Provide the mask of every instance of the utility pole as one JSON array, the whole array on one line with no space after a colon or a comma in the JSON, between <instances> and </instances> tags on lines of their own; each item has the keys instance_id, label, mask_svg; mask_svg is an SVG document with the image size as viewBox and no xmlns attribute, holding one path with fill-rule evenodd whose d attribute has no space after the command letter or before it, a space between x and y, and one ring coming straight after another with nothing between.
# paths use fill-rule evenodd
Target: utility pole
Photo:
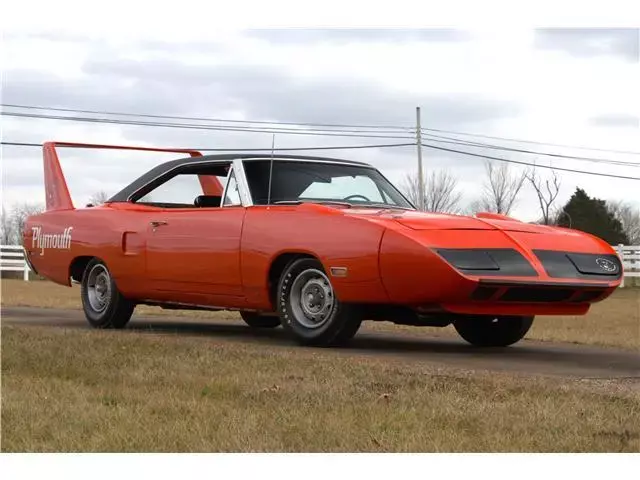
<instances>
[{"instance_id":1,"label":"utility pole","mask_svg":"<svg viewBox=\"0 0 640 480\"><path fill-rule=\"evenodd\" d=\"M420 107L416 107L416 139L418 159L418 208L420 210L424 210L424 179L423 174L422 155L421 132L421 118Z\"/></svg>"}]
</instances>

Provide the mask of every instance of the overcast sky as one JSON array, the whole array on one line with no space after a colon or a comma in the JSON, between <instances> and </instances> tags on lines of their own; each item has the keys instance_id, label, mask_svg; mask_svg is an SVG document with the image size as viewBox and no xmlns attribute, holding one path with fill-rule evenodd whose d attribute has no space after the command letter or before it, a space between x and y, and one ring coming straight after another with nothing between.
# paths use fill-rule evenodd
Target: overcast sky
<instances>
[{"instance_id":1,"label":"overcast sky","mask_svg":"<svg viewBox=\"0 0 640 480\"><path fill-rule=\"evenodd\" d=\"M152 25L141 24L135 33L123 36L90 31L72 22L57 31L14 27L3 36L2 103L155 114L273 121L413 126L416 106L422 106L424 127L597 148L640 151L640 83L639 32L632 29L548 29L495 32L442 29L409 30L303 29L224 31L194 29L184 38L170 40ZM183 147L258 148L271 146L271 135L262 133L217 132L68 122L1 117L3 142L41 142L49 140ZM144 171L173 155L127 154L63 150L62 163L76 205L82 205L97 189L113 193ZM44 200L41 150L32 148L2 147L3 204ZM640 177L640 156L526 144L508 146L552 152L638 162L639 167L626 167L504 152L472 150L528 162ZM625 199L640 205L640 181L562 173L561 201L565 202L578 185L592 195L607 199ZM456 175L468 203L480 194L484 165L481 159L425 149L424 156L426 171L447 169ZM396 183L417 166L415 146L402 148L329 152L334 156L369 161ZM345 145L397 142L393 140L276 135L278 147ZM537 202L528 187L512 214L522 220L533 220L537 215Z\"/></svg>"}]
</instances>

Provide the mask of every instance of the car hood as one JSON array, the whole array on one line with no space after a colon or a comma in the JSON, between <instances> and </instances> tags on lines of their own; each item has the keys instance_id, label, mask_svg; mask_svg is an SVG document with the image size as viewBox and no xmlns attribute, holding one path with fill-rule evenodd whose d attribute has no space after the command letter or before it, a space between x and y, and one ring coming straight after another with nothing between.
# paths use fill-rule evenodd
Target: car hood
<instances>
[{"instance_id":1,"label":"car hood","mask_svg":"<svg viewBox=\"0 0 640 480\"><path fill-rule=\"evenodd\" d=\"M486 218L458 215L384 209L364 209L352 209L344 210L345 214L361 217L365 219L382 219L395 222L413 230L501 230L514 232L541 233L559 232L563 229L543 225L529 224L505 217Z\"/></svg>"}]
</instances>

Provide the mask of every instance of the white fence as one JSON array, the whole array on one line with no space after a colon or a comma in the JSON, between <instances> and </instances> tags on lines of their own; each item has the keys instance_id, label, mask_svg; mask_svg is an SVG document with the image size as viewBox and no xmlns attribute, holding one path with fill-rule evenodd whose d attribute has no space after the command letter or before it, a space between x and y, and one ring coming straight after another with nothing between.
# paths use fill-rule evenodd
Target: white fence
<instances>
[{"instance_id":1,"label":"white fence","mask_svg":"<svg viewBox=\"0 0 640 480\"><path fill-rule=\"evenodd\" d=\"M633 277L640 278L640 245L630 246L618 245L616 248L617 252L623 263L624 273L620 287L624 287L625 279Z\"/></svg>"},{"instance_id":2,"label":"white fence","mask_svg":"<svg viewBox=\"0 0 640 480\"><path fill-rule=\"evenodd\" d=\"M23 272L23 277L24 281L28 281L31 270L30 269L24 258L24 254L22 246L14 246L12 245L8 246L2 245L0 248L0 271L16 271Z\"/></svg>"},{"instance_id":3,"label":"white fence","mask_svg":"<svg viewBox=\"0 0 640 480\"><path fill-rule=\"evenodd\" d=\"M24 258L22 246L0 246L0 271L16 271L23 272L23 280L28 282L31 271ZM620 286L624 288L625 279L633 277L640 277L640 245L630 246L619 245L615 247L623 263L624 269L624 276Z\"/></svg>"}]
</instances>

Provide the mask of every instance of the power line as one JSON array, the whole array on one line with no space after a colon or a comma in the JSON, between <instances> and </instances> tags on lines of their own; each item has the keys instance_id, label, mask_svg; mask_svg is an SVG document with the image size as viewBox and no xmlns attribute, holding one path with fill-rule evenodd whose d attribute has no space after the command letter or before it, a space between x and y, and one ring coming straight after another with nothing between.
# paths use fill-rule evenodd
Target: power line
<instances>
[{"instance_id":1,"label":"power line","mask_svg":"<svg viewBox=\"0 0 640 480\"><path fill-rule=\"evenodd\" d=\"M123 124L127 125L205 130L224 131L234 131L256 133L272 133L300 135L347 137L367 138L402 139L412 140L412 137L377 135L359 135L347 133L291 130L275 128L263 129L253 129L245 127L234 127L203 125L148 122L128 120L82 117L74 117L21 113L8 113L2 112L2 115L41 119L114 124L118 125ZM451 141L432 138L432 140L442 143L452 143L456 145L470 146L495 149L529 154L588 161L599 163L608 163L620 166L640 166L640 164L629 162L621 162L613 160L584 157L512 148L453 139L452 137L442 137ZM431 134L430 137L439 137Z\"/></svg>"},{"instance_id":2,"label":"power line","mask_svg":"<svg viewBox=\"0 0 640 480\"><path fill-rule=\"evenodd\" d=\"M258 121L231 119L225 119L201 117L193 117L162 115L144 114L138 114L127 112L113 112L97 110L89 110L53 107L42 107L29 105L7 104L0 104L3 107L40 110L45 110L76 113L84 113L100 115L127 116L149 118L165 119L199 121L246 124L292 125L297 126L323 127L342 128L363 128L386 129L401 130L397 133L413 132L414 128L410 127L383 125L361 125L345 124L290 122L274 121Z\"/></svg>"},{"instance_id":3,"label":"power line","mask_svg":"<svg viewBox=\"0 0 640 480\"><path fill-rule=\"evenodd\" d=\"M586 157L561 154L549 152L543 152L532 150L521 149L477 142L472 142L451 137L428 134L425 135L427 139L441 143L445 143L464 146L468 146L492 149L528 154L546 156L583 161L587 161L597 163L604 163L621 166L629 166L640 167L640 162L631 162L602 158Z\"/></svg>"},{"instance_id":4,"label":"power line","mask_svg":"<svg viewBox=\"0 0 640 480\"><path fill-rule=\"evenodd\" d=\"M399 143L395 144L385 144L363 145L341 146L331 146L323 147L315 146L313 147L277 148L273 151L301 151L324 150L344 150L359 149L382 148L386 148L410 146L415 146L415 143ZM258 149L258 148L245 149L235 148L200 148L196 147L183 150L196 150L206 152L243 152L254 151L258 152L263 151L271 151L271 148ZM24 147L42 147L42 144L36 143L12 142L0 142L0 145ZM182 149L184 148L176 148L176 150Z\"/></svg>"},{"instance_id":5,"label":"power line","mask_svg":"<svg viewBox=\"0 0 640 480\"><path fill-rule=\"evenodd\" d=\"M180 124L154 122L132 121L116 119L58 116L37 114L2 112L2 115L31 118L98 123L121 124L144 126L154 126L158 127L230 131L308 135L352 137L363 138L394 138L412 140L413 137L395 136L345 134L334 131L326 132L306 131L271 128L263 128L233 127L206 125ZM597 162L603 162L621 166L638 166L638 163L626 162L620 162L612 160L573 156L513 148L467 141L462 139L454 139L450 137L443 137L430 134L430 136L440 138L431 140L441 143L452 143L456 145L495 149L514 152ZM524 165L535 166L531 163L507 159L441 147L430 144L422 144L427 147L449 152ZM626 179L640 179L635 177L607 174L557 167L548 167L544 165L536 165L542 168L550 168L556 170ZM348 147L318 147L281 149L277 151L348 149L355 148L385 148L372 146L352 146ZM204 151L238 151L235 149L200 149ZM249 151L266 151L270 149L249 149ZM407 146L412 144L393 144L393 146ZM435 129L425 129L433 131Z\"/></svg>"},{"instance_id":6,"label":"power line","mask_svg":"<svg viewBox=\"0 0 640 480\"><path fill-rule=\"evenodd\" d=\"M469 152L441 147L434 145L422 143L422 147L470 156L516 164L562 171L614 178L633 180L640 180L640 177L633 177L572 169L544 165L525 162ZM403 143L401 144L388 144L345 146L314 147L298 148L279 148L274 151L299 151L322 150L338 150L357 149L380 148L386 148L410 146L415 146L415 143ZM262 151L271 151L271 148L257 149L234 149L212 148L202 148L196 147L191 149L207 152ZM42 147L42 144L37 143L15 142L6 142L2 141L0 145L26 147Z\"/></svg>"},{"instance_id":7,"label":"power line","mask_svg":"<svg viewBox=\"0 0 640 480\"><path fill-rule=\"evenodd\" d=\"M13 112L0 112L0 115L28 118L60 120L84 122L120 124L144 126L154 126L180 128L189 128L211 130L252 132L263 133L322 134L333 135L345 133L376 133L375 137L386 138L411 138L409 137L385 137L377 134L383 134L388 133L396 136L398 132L392 132L365 130L331 130L315 128L311 129L300 129L277 127L263 127L241 126L217 125L207 125L186 123L150 122L152 121L132 120L71 116L60 116L40 114L33 114ZM369 135L363 135L363 137L372 137Z\"/></svg>"},{"instance_id":8,"label":"power line","mask_svg":"<svg viewBox=\"0 0 640 480\"><path fill-rule=\"evenodd\" d=\"M640 180L640 177L635 177L587 171L557 167L541 164L537 164L525 162L480 154L441 147L423 143L423 147L431 148L437 150L460 154L492 160L540 168L545 168L554 170L598 176L631 180Z\"/></svg>"},{"instance_id":9,"label":"power line","mask_svg":"<svg viewBox=\"0 0 640 480\"><path fill-rule=\"evenodd\" d=\"M0 106L5 107L35 110L44 110L76 113L147 118L182 120L240 124L247 124L249 129L252 124L259 125L281 125L337 128L380 129L395 130L391 133L404 134L402 133L413 134L416 130L410 126L384 125L367 125L345 124L298 122L266 121L259 121L197 117L144 114L138 114L127 112L114 112L99 110L78 109L54 107L44 107L31 105L9 104L0 104ZM533 144L594 151L638 155L639 152L588 147L512 138L465 132L423 127L423 131L439 132L449 134L477 137L512 142ZM359 130L358 133L371 133ZM381 133L386 133L379 130L375 131Z\"/></svg>"},{"instance_id":10,"label":"power line","mask_svg":"<svg viewBox=\"0 0 640 480\"><path fill-rule=\"evenodd\" d=\"M257 133L266 133L289 134L311 136L325 136L367 138L402 139L413 139L413 137L392 135L374 135L362 134L340 133L337 131L294 130L274 127L266 128L235 127L193 124L168 123L99 118L62 116L5 112L0 112L0 115L15 117L68 121L94 123L101 123L121 125L147 126L171 128L177 128L201 130L214 131L231 131Z\"/></svg>"},{"instance_id":11,"label":"power line","mask_svg":"<svg viewBox=\"0 0 640 480\"><path fill-rule=\"evenodd\" d=\"M172 123L148 122L142 121L100 118L59 116L51 115L5 112L1 112L2 115L31 118L96 123L121 124L140 126L193 129L221 131L233 131L255 133L271 133L320 136L353 137L359 138L412 139L412 137L379 135L364 135L348 133L341 133L337 131L324 131L294 130L274 127L261 129L262 128L236 127ZM584 157L521 149L487 144L429 134L432 140L442 143L452 143L456 145L460 145L494 149L561 158L579 160L623 166L640 166L640 164L632 162L625 162L600 158Z\"/></svg>"},{"instance_id":12,"label":"power line","mask_svg":"<svg viewBox=\"0 0 640 480\"><path fill-rule=\"evenodd\" d=\"M494 136L482 134L459 132L447 130L429 128L423 127L423 131L430 131L450 134L470 136L506 141L542 145L585 150L635 155L640 155L640 152L620 150L606 149L591 147L585 147L565 144L561 144L512 138Z\"/></svg>"}]
</instances>

